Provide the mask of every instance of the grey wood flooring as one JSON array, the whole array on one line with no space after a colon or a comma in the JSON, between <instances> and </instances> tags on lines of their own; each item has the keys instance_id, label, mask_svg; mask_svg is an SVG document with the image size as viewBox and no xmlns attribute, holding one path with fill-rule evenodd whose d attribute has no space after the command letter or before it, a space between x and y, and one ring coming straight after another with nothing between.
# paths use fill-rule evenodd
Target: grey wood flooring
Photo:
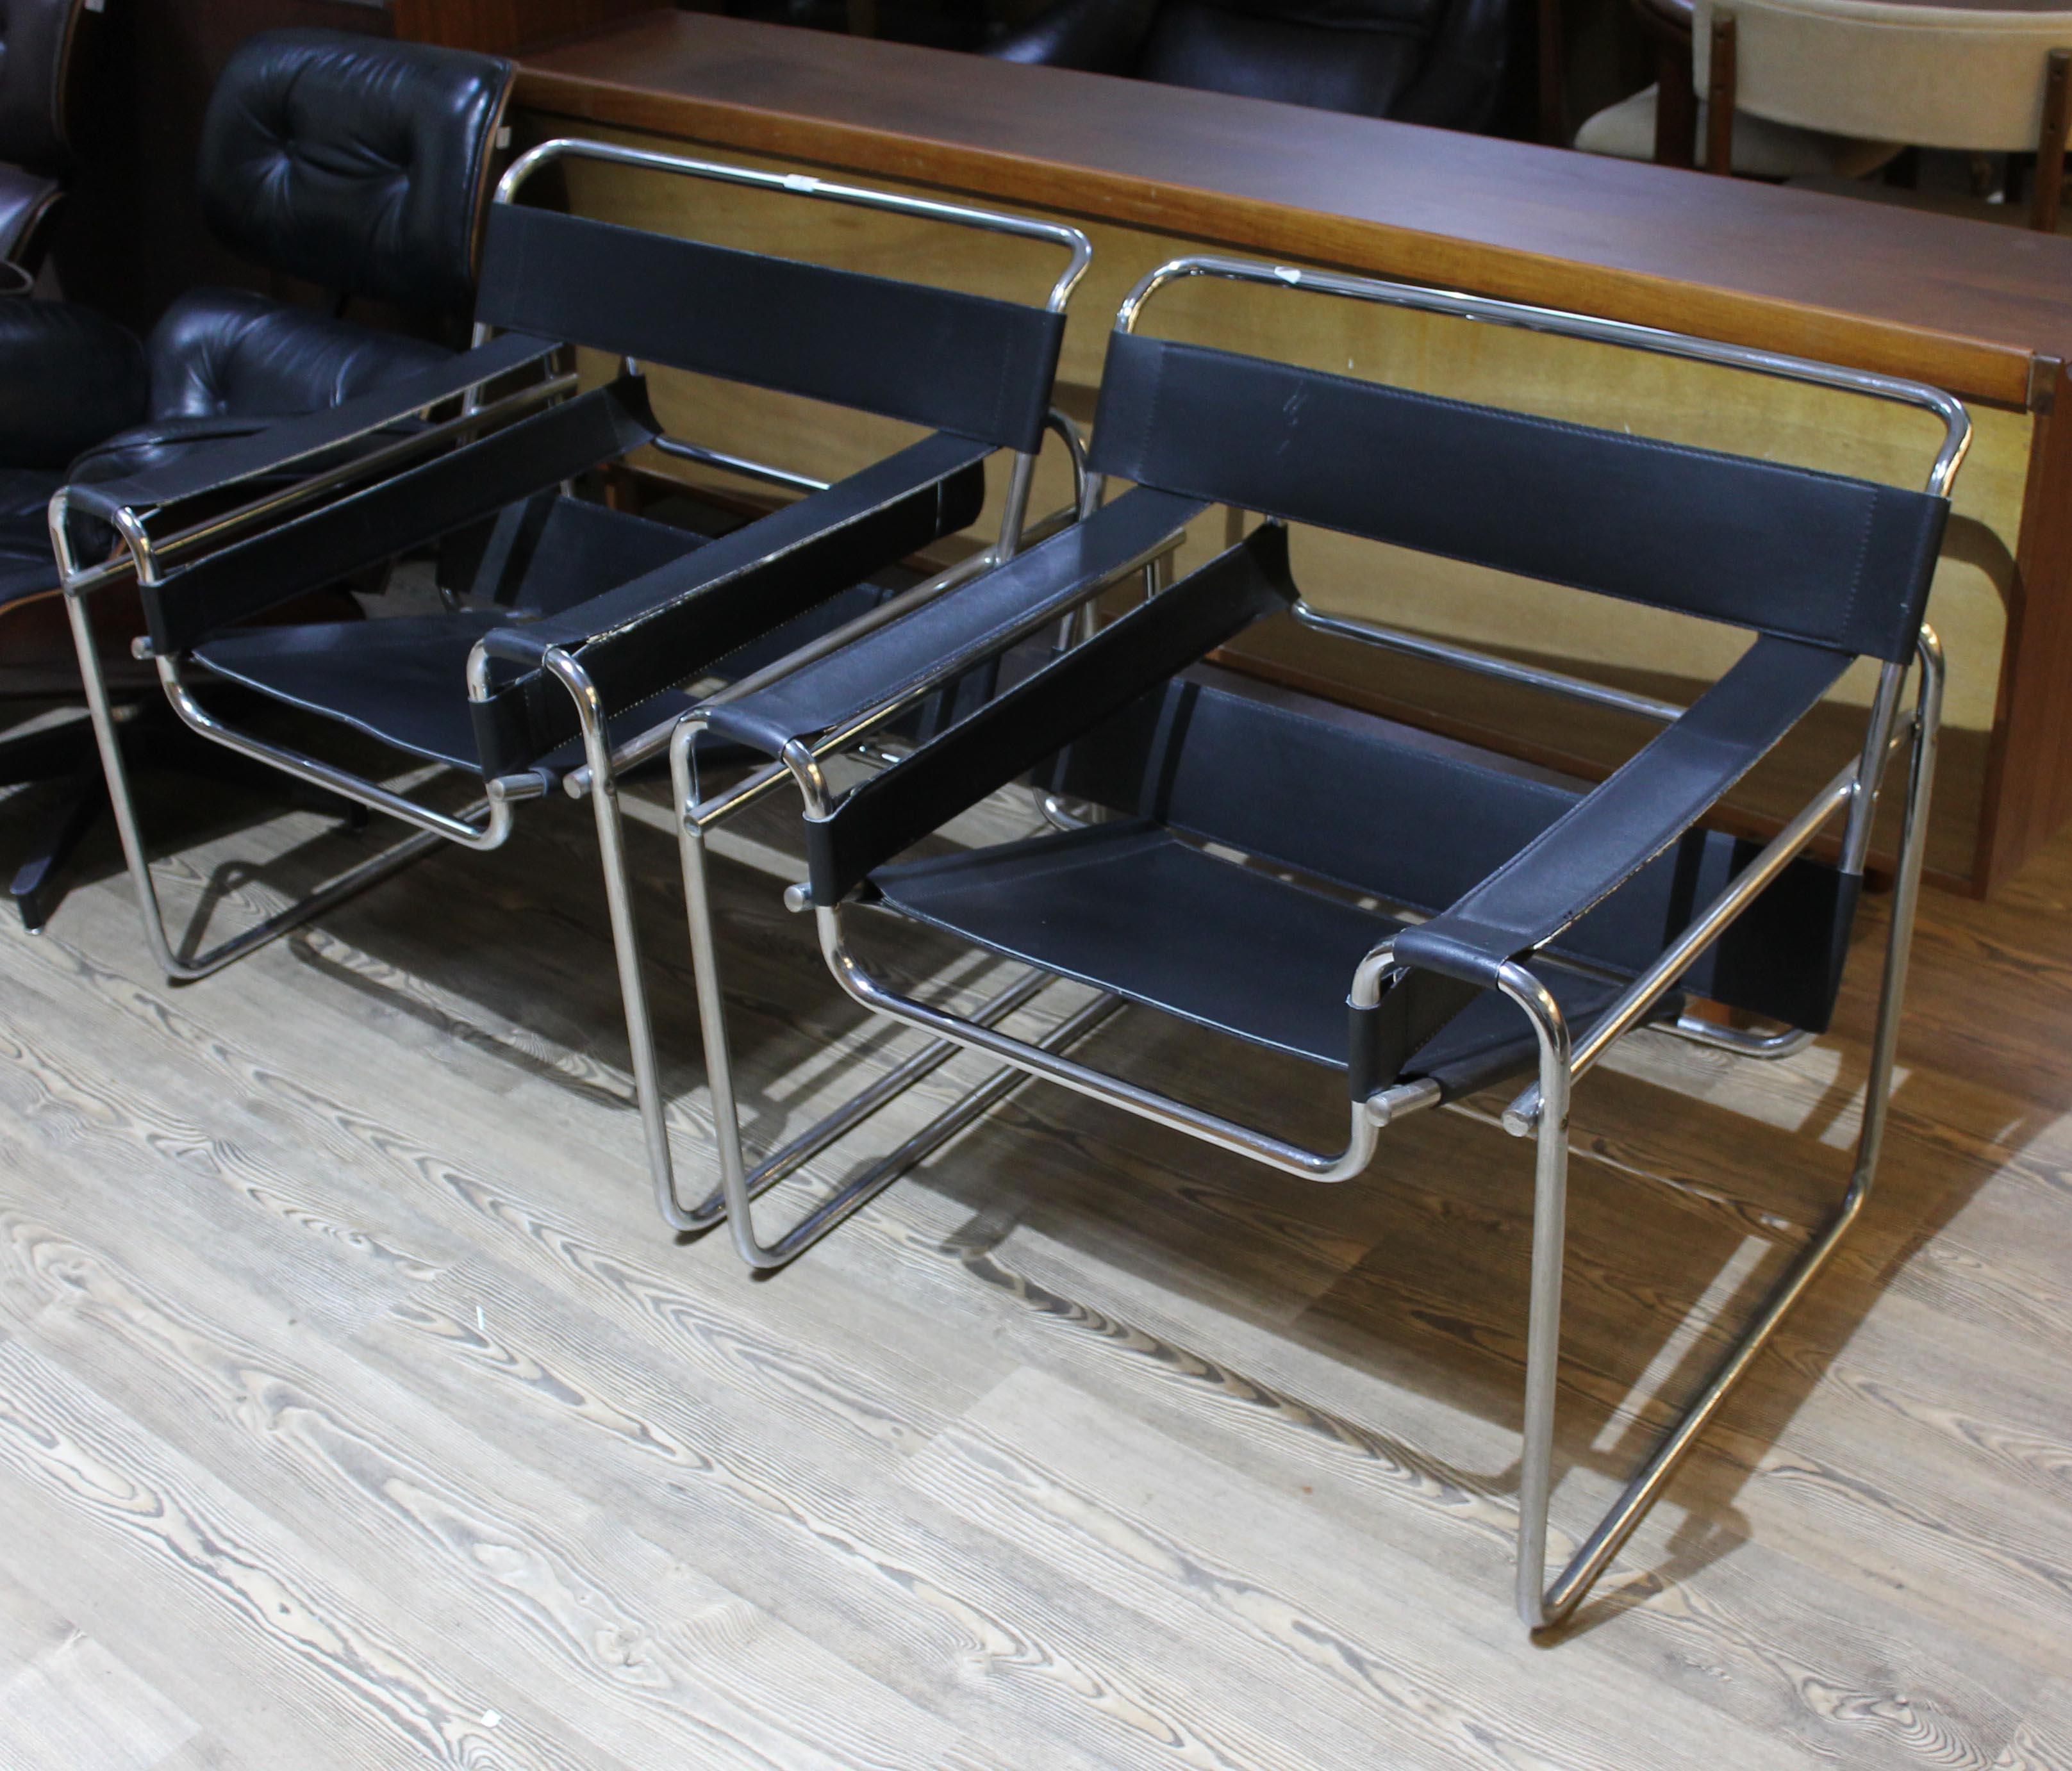
<instances>
[{"instance_id":1,"label":"grey wood flooring","mask_svg":"<svg viewBox=\"0 0 2072 1771\"><path fill-rule=\"evenodd\" d=\"M500 855L442 854L225 975L171 989L147 962L110 844L40 939L0 926L0 1766L44 1771L251 1767L925 1767L969 1771L1134 1768L2072 1766L2072 841L2061 841L1991 906L1930 895L1885 1173L1862 1226L1568 1633L1551 1646L1524 1641L1508 1605L1530 1185L1528 1153L1470 1112L1405 1123L1364 1181L1330 1190L1281 1178L1050 1088L1028 1088L783 1276L751 1279L721 1237L678 1245L651 1213L586 809L555 801ZM1836 1033L1785 1065L1740 1064L1643 1035L1580 1091L1556 1524L1582 1528L1843 1181L1862 1080L1872 955L1863 951ZM736 1038L763 1145L904 1049L839 1001L755 855L784 834L773 822L720 869ZM180 914L206 892L220 929L369 841L227 794L157 818ZM1100 1056L1321 1141L1341 1128L1328 1080L1137 1013L1096 1036ZM703 1178L708 1122L670 845L638 830L642 904L684 1170ZM780 1213L886 1147L979 1071L964 1058L771 1202ZM33 790L0 803L0 843L18 843L41 804ZM901 963L977 984L952 954L915 941Z\"/></svg>"}]
</instances>

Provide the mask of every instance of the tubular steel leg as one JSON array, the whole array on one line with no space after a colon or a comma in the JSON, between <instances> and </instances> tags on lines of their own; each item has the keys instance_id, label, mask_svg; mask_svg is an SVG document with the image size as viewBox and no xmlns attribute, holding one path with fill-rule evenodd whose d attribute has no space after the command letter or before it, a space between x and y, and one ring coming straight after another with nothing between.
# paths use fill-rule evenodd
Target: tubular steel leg
<instances>
[{"instance_id":1,"label":"tubular steel leg","mask_svg":"<svg viewBox=\"0 0 2072 1771\"><path fill-rule=\"evenodd\" d=\"M1516 1570L1516 1598L1521 1617L1531 1629L1546 1622L1541 1593L1552 1481L1552 1439L1557 1391L1564 1277L1571 1041L1564 1017L1547 988L1520 965L1505 967L1501 980L1505 993L1527 1011L1537 1036L1543 1104L1536 1136L1536 1173Z\"/></svg>"},{"instance_id":2,"label":"tubular steel leg","mask_svg":"<svg viewBox=\"0 0 2072 1771\"><path fill-rule=\"evenodd\" d=\"M1552 1435L1551 1370L1536 1411L1536 1378L1548 1352L1540 1331L1543 1292L1551 1292L1558 1306L1559 1256L1542 1265L1544 1220L1536 1218L1533 1296L1534 1330L1528 1352L1526 1456L1518 1584L1519 1608L1530 1628L1551 1628L1568 1617L1664 1490L1675 1469L1842 1240L1869 1196L1885 1128L1926 839L1942 691L1941 650L1932 631L1923 627L1920 650L1922 675L1900 854L1859 1139L1849 1182L1837 1210L1799 1255L1743 1333L1559 1576L1542 1592L1546 1502L1544 1473L1535 1477L1535 1434ZM1540 1128L1540 1212L1545 1210L1554 1158L1549 1155L1548 1125L1556 1097L1548 1090ZM1554 1080L1543 1042L1543 1086Z\"/></svg>"},{"instance_id":3,"label":"tubular steel leg","mask_svg":"<svg viewBox=\"0 0 2072 1771\"><path fill-rule=\"evenodd\" d=\"M816 1206L773 1242L764 1243L756 1236L752 1218L752 1194L737 1162L722 1171L730 1223L737 1249L750 1266L767 1272L783 1266L815 1244L929 1155L1032 1078L1026 1071L1009 1065L996 1070L963 1094L894 1149ZM1096 1029L1122 1006L1120 998L1103 994L1084 1005L1037 1042L1044 1050L1063 1052Z\"/></svg>"},{"instance_id":4,"label":"tubular steel leg","mask_svg":"<svg viewBox=\"0 0 2072 1771\"><path fill-rule=\"evenodd\" d=\"M692 719L673 735L669 754L689 933L720 1180L711 1193L695 1206L684 1207L676 1191L665 1147L654 1169L658 1207L667 1222L677 1230L699 1233L729 1221L737 1251L749 1264L763 1269L783 1264L865 1204L1012 1087L1019 1077L1005 1070L986 1079L772 1245L757 1238L750 1208L754 1201L938 1069L962 1048L951 1039L934 1039L750 1169L742 1132L709 882L708 829L762 796L786 771L764 772L709 803L698 797L694 747L699 727ZM1004 1019L1054 980L1046 973L1033 972L987 999L972 1011L972 1019L988 1026Z\"/></svg>"}]
</instances>

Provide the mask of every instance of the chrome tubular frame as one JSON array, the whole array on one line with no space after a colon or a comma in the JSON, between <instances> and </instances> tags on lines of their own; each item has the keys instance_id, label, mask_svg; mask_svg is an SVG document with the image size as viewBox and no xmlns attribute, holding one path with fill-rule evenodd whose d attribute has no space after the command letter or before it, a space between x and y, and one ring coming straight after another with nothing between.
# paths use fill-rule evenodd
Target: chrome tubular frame
<instances>
[{"instance_id":1,"label":"chrome tubular frame","mask_svg":"<svg viewBox=\"0 0 2072 1771\"><path fill-rule=\"evenodd\" d=\"M576 700L586 760L563 779L569 794L593 801L639 1110L659 1211L672 1230L693 1232L710 1228L735 1206L736 1239L750 1236L747 1202L798 1169L845 1132L939 1067L955 1048L931 1048L902 1062L863 1094L748 1172L740 1142L704 870L704 829L760 800L785 775L782 764L771 764L708 807L697 803L690 746L702 724L697 713L653 726L613 748L594 689L575 657L556 648L544 662ZM667 748L670 752L674 802L683 830L686 897L723 1181L700 1206L685 1209L678 1197L617 798L618 779ZM1055 244L1069 253L1043 304L1061 314L1092 258L1091 244L1079 229L1020 216L602 142L560 138L528 151L503 175L493 200L508 203L538 169L564 158L584 158L875 209ZM1084 446L1075 425L1053 409L1045 423L1066 448L1072 484L1071 505L1033 524L1027 519L1037 454L1013 450L999 528L990 545L722 691L702 705L740 696L841 648L1015 554L1025 544L1083 516L1092 506ZM1006 1091L994 1077L819 1207L774 1247L787 1259L870 1200ZM672 438L657 438L661 452L805 494L826 487L812 475ZM1001 993L975 1012L982 1018L1004 1017L1047 980L1037 977ZM479 645L469 664L469 694L478 699L489 692L488 654ZM1068 1045L1103 1017L1085 1009L1048 1036Z\"/></svg>"},{"instance_id":2,"label":"chrome tubular frame","mask_svg":"<svg viewBox=\"0 0 2072 1771\"><path fill-rule=\"evenodd\" d=\"M810 810L827 802L822 763L864 746L871 734L952 680L961 667L953 660L808 746L795 742L782 760L769 762L709 799L700 791L694 749L713 709L906 613L947 587L939 578L902 594L830 638L718 692L677 722L669 741L672 790L720 1180L700 1204L687 1207L678 1195L667 1136L651 1138L650 1155L657 1207L665 1222L678 1231L699 1233L727 1221L738 1251L751 1266L768 1270L796 1258L948 1138L1024 1079L1013 1066L986 1077L923 1130L940 1135L901 1145L906 1158L894 1166L876 1165L773 1241L762 1240L754 1223L752 1201L949 1059L965 1042L929 1025L937 1037L874 1084L751 1169L742 1138L709 881L709 833L794 780ZM1104 996L1062 1023L1037 1048L994 1033L995 1023L1028 998L1009 990L956 1022L979 1027L1014 1047L1060 1055L1120 1005ZM1170 543L1119 563L1111 577L1087 589L1083 610L1108 585L1170 557ZM1078 515L1091 511L1093 484L1079 472ZM982 554L953 569L958 582L989 564ZM1038 972L1015 988L1030 994L1053 980ZM1083 470L1075 430L1062 430ZM1061 631L1078 620L1071 612L1060 619Z\"/></svg>"},{"instance_id":3,"label":"chrome tubular frame","mask_svg":"<svg viewBox=\"0 0 2072 1771\"><path fill-rule=\"evenodd\" d=\"M1886 666L1868 714L1862 751L1694 919L1654 965L1633 982L1577 1043L1551 992L1520 963L1503 964L1496 986L1529 1020L1537 1049L1537 1079L1503 1115L1506 1129L1535 1140L1535 1184L1515 1587L1516 1609L1529 1630L1551 1629L1568 1619L1666 1487L1673 1472L1846 1234L1868 1198L1883 1140L1922 865L1943 690L1942 653L1932 628L1922 627L1915 651L1919 672L1914 717L1897 730L1904 667ZM1574 1083L1618 1037L1638 1025L1690 965L1840 812L1848 811L1841 865L1860 872L1882 775L1902 742L1911 747L1899 859L1857 1147L1841 1204L1802 1250L1713 1372L1551 1582L1547 1562L1560 1356L1570 1103ZM1435 1083L1397 1083L1353 1106L1351 1132L1342 1153L1313 1153L901 994L870 976L849 950L841 905L815 907L822 955L844 990L867 1009L1002 1059L1012 1066L1289 1173L1332 1182L1366 1169L1382 1125L1438 1101ZM1270 281L1722 362L1926 406L1945 418L1945 435L1927 488L1944 495L1969 440L1963 408L1933 388L1616 324L1432 291L1227 261L1194 258L1164 265L1137 285L1118 318L1118 330L1130 330L1149 295L1174 277L1204 274ZM1679 708L1311 610L1301 618L1326 633L1415 651L1657 720L1674 720ZM1752 1056L1780 1057L1802 1048L1811 1037L1797 1030L1744 1034L1685 1018L1675 1031ZM1352 1007L1372 1007L1396 971L1392 941L1382 941L1361 962L1348 997ZM833 801L811 754L787 758L812 817L828 815Z\"/></svg>"},{"instance_id":4,"label":"chrome tubular frame","mask_svg":"<svg viewBox=\"0 0 2072 1771\"><path fill-rule=\"evenodd\" d=\"M1541 1048L1536 1111L1530 1123L1506 1126L1536 1138L1537 1165L1516 1599L1522 1620L1533 1630L1557 1626L1571 1615L1662 1493L1675 1469L1803 1292L1828 1261L1868 1198L1883 1140L1923 860L1943 688L1943 660L1935 634L1924 626L1917 655L1920 667L1899 859L1857 1144L1849 1181L1837 1209L1796 1256L1747 1326L1559 1574L1548 1583L1545 1561L1559 1342L1568 1096L1582 1054L1571 1055L1551 1001L1532 1013ZM1838 809L1832 788L1814 803Z\"/></svg>"},{"instance_id":5,"label":"chrome tubular frame","mask_svg":"<svg viewBox=\"0 0 2072 1771\"><path fill-rule=\"evenodd\" d=\"M1009 213L837 183L802 174L783 174L574 138L559 138L535 147L512 163L499 182L493 202L508 204L540 168L565 158L589 159L913 216L919 219L1041 241L1067 249L1069 261L1056 277L1043 304L1046 311L1061 314L1092 260L1092 244L1081 231L1068 225ZM1022 545L1036 459L1034 451L1014 450L997 537L983 557L985 565L998 564L1012 557ZM655 443L661 452L800 491L822 490L827 483L786 468L665 437ZM1053 412L1050 422L1071 451L1075 475L1075 503L1083 503L1084 456L1070 422ZM487 336L487 328L477 326L476 342Z\"/></svg>"}]
</instances>

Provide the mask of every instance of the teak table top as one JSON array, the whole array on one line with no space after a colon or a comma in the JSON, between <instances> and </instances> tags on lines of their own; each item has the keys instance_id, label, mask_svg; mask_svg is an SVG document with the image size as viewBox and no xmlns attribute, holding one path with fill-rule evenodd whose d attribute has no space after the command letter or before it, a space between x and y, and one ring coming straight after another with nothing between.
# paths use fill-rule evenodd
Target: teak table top
<instances>
[{"instance_id":1,"label":"teak table top","mask_svg":"<svg viewBox=\"0 0 2072 1771\"><path fill-rule=\"evenodd\" d=\"M1967 397L2024 405L2072 350L2072 238L1433 129L852 37L674 11L650 14L525 59L516 97L534 110L973 192L1260 253L1406 277L1695 331L1931 380Z\"/></svg>"}]
</instances>

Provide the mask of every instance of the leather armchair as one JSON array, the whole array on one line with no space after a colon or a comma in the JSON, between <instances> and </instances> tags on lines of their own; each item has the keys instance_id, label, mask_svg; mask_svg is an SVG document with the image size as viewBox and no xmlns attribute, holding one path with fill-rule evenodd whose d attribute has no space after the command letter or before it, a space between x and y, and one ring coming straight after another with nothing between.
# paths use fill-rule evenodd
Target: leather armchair
<instances>
[{"instance_id":1,"label":"leather armchair","mask_svg":"<svg viewBox=\"0 0 2072 1771\"><path fill-rule=\"evenodd\" d=\"M67 82L84 0L0 0L0 258L33 264L40 228L56 203L72 158L66 115Z\"/></svg>"},{"instance_id":2,"label":"leather armchair","mask_svg":"<svg viewBox=\"0 0 2072 1771\"><path fill-rule=\"evenodd\" d=\"M1507 55L1508 0L1057 0L1057 3L987 51L998 59L1077 68L1340 111L1470 130L1486 127L1501 94Z\"/></svg>"}]
</instances>

